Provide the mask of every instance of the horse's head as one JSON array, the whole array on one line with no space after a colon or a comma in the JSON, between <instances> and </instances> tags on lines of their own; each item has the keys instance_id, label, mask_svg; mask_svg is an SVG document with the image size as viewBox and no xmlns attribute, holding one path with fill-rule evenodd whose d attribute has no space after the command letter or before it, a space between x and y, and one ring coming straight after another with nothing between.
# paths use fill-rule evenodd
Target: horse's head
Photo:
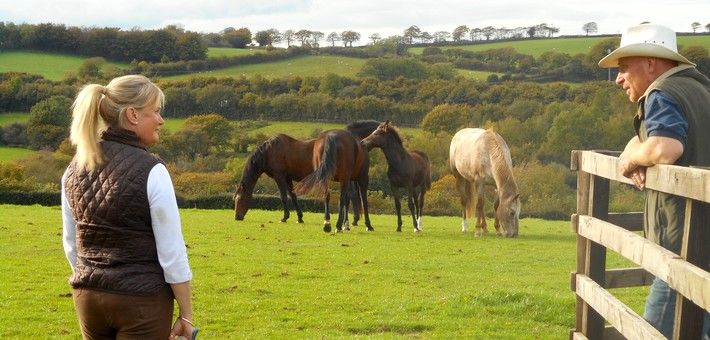
<instances>
[{"instance_id":1,"label":"horse's head","mask_svg":"<svg viewBox=\"0 0 710 340\"><path fill-rule=\"evenodd\" d=\"M361 141L361 143L368 151L373 148L378 147L382 148L386 143L386 136L392 127L389 120L387 120L384 122L379 124L379 126L368 136Z\"/></svg>"},{"instance_id":2,"label":"horse's head","mask_svg":"<svg viewBox=\"0 0 710 340\"><path fill-rule=\"evenodd\" d=\"M240 184L237 187L233 197L235 209L235 220L243 220L251 204L252 196L252 192L249 190L245 190L244 186Z\"/></svg>"},{"instance_id":3,"label":"horse's head","mask_svg":"<svg viewBox=\"0 0 710 340\"><path fill-rule=\"evenodd\" d=\"M505 231L505 237L517 237L519 228L519 216L521 207L520 194L516 194L508 197L501 197L496 202L495 211L498 221Z\"/></svg>"}]
</instances>

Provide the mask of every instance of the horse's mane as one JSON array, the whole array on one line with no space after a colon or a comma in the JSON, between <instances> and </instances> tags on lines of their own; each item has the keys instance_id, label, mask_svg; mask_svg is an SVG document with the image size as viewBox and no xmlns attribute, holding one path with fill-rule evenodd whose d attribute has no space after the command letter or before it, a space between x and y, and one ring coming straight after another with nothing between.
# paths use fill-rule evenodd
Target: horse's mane
<instances>
[{"instance_id":1,"label":"horse's mane","mask_svg":"<svg viewBox=\"0 0 710 340\"><path fill-rule=\"evenodd\" d=\"M269 139L257 147L250 157L247 159L240 183L240 187L246 185L251 186L256 183L259 177L263 172L266 165L266 155L271 147L280 140L280 134Z\"/></svg>"},{"instance_id":2,"label":"horse's mane","mask_svg":"<svg viewBox=\"0 0 710 340\"><path fill-rule=\"evenodd\" d=\"M492 130L487 130L493 133L488 136L491 147L488 151L490 156L493 161L492 164L494 176L498 178L502 183L517 192L517 186L514 180L513 175L512 168L508 166L508 161L506 157L505 149L507 148L503 139Z\"/></svg>"},{"instance_id":3,"label":"horse's mane","mask_svg":"<svg viewBox=\"0 0 710 340\"><path fill-rule=\"evenodd\" d=\"M381 122L374 120L358 120L347 125L346 130L356 135L359 139L363 139L378 127Z\"/></svg>"},{"instance_id":4,"label":"horse's mane","mask_svg":"<svg viewBox=\"0 0 710 340\"><path fill-rule=\"evenodd\" d=\"M403 141L399 133L399 132L394 126L390 125L388 128L388 132L390 132L395 139L399 144L403 146Z\"/></svg>"}]
</instances>

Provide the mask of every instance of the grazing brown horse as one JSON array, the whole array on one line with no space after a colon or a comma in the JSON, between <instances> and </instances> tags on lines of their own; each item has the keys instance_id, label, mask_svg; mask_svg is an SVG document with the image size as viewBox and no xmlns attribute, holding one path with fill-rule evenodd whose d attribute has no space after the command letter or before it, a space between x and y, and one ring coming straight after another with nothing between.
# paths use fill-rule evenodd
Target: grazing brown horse
<instances>
[{"instance_id":1,"label":"grazing brown horse","mask_svg":"<svg viewBox=\"0 0 710 340\"><path fill-rule=\"evenodd\" d=\"M254 187L261 174L265 173L275 181L279 190L284 212L281 222L286 222L290 215L287 199L287 194L291 198L296 210L298 218L298 223L303 223L303 214L293 190L293 181L299 181L313 172L312 156L316 139L301 141L284 134L278 134L256 148L247 160L240 182L237 186L234 196L235 210L235 220L243 220L250 206Z\"/></svg>"},{"instance_id":2,"label":"grazing brown horse","mask_svg":"<svg viewBox=\"0 0 710 340\"><path fill-rule=\"evenodd\" d=\"M422 214L425 192L431 188L431 166L427 155L419 150L407 151L404 147L401 137L388 120L379 125L369 136L362 140L363 145L369 150L373 148L381 148L388 163L388 169L387 173L394 198L397 217L397 231L401 232L402 223L401 208L399 188L404 188L408 196L408 205L412 218L415 232L421 231L422 225Z\"/></svg>"},{"instance_id":3,"label":"grazing brown horse","mask_svg":"<svg viewBox=\"0 0 710 340\"><path fill-rule=\"evenodd\" d=\"M328 185L331 179L340 182L339 214L335 229L340 232L347 213L348 197L347 186L351 180L356 182L362 202L366 226L369 231L373 231L369 218L367 198L369 159L365 150L356 138L349 132L345 130L330 130L324 132L316 139L313 147L312 164L314 171L300 182L295 189L296 194L303 194L314 191L325 196L325 218L323 231L327 232L331 231L330 215L328 203L330 196Z\"/></svg>"},{"instance_id":4,"label":"grazing brown horse","mask_svg":"<svg viewBox=\"0 0 710 340\"><path fill-rule=\"evenodd\" d=\"M494 206L495 210L495 220L494 224L497 236L503 235L500 229L502 225L506 237L516 237L518 233L519 214L521 208L520 197L512 172L512 162L509 149L502 137L493 131L476 128L465 128L455 134L450 145L449 164L452 172L457 181L457 187L461 196L461 202L463 209L462 231L468 231L468 218L473 217L473 203L476 198L476 210L477 218L475 235L480 236L487 231L484 210L484 185L487 180L494 179L497 189L497 195Z\"/></svg>"}]
</instances>

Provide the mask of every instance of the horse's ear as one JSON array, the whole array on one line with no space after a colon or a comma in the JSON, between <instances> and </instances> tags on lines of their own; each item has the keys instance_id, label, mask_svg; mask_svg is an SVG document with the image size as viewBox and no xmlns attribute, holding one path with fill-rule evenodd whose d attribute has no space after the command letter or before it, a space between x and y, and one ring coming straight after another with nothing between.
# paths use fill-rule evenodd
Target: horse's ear
<instances>
[{"instance_id":1,"label":"horse's ear","mask_svg":"<svg viewBox=\"0 0 710 340\"><path fill-rule=\"evenodd\" d=\"M520 193L517 193L514 198L514 200L515 200L519 199L520 195Z\"/></svg>"}]
</instances>

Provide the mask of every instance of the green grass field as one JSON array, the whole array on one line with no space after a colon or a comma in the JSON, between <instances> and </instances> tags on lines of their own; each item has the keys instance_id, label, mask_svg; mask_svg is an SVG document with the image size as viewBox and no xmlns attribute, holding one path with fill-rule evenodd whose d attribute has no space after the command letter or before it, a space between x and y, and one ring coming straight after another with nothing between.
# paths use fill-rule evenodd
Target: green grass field
<instances>
[{"instance_id":1,"label":"green grass field","mask_svg":"<svg viewBox=\"0 0 710 340\"><path fill-rule=\"evenodd\" d=\"M81 65L87 58L78 56L62 54L27 51L4 51L0 53L0 72L9 72L14 71L40 75L47 79L56 81L61 80L70 72L76 72ZM120 68L125 68L129 65L123 63L107 62L107 65L111 65Z\"/></svg>"},{"instance_id":2,"label":"green grass field","mask_svg":"<svg viewBox=\"0 0 710 340\"><path fill-rule=\"evenodd\" d=\"M424 217L424 232L415 235L408 226L403 233L395 233L395 217L391 215L371 215L375 232L367 233L362 226L341 234L322 233L322 214L305 213L305 224L278 223L281 212L251 210L244 221L235 222L231 210L181 210L183 230L193 273L194 319L205 339L280 338L379 338L564 339L574 324L574 295L569 289L569 273L575 269L575 239L567 221L521 220L520 238L508 239L491 236L474 238L473 233L461 233L459 217ZM67 279L71 272L62 250L60 207L0 205L0 270L8 275L0 283L0 338L42 338L75 339L80 337ZM637 310L643 299L643 291L622 292ZM609 267L621 263L609 255Z\"/></svg>"},{"instance_id":3,"label":"green grass field","mask_svg":"<svg viewBox=\"0 0 710 340\"><path fill-rule=\"evenodd\" d=\"M207 53L208 58L221 57L228 57L245 55L249 55L259 53L265 53L265 50L246 48L238 49L240 48L217 47L209 47Z\"/></svg>"},{"instance_id":4,"label":"green grass field","mask_svg":"<svg viewBox=\"0 0 710 340\"><path fill-rule=\"evenodd\" d=\"M0 127L14 123L27 123L29 119L29 112L7 112L5 113L0 113Z\"/></svg>"},{"instance_id":5,"label":"green grass field","mask_svg":"<svg viewBox=\"0 0 710 340\"><path fill-rule=\"evenodd\" d=\"M586 55L593 46L608 37L590 37L586 38L570 38L548 39L513 41L505 41L458 46L444 47L442 49L455 48L471 51L481 51L506 47L513 47L520 53L530 55L536 58L546 51L553 51L573 55L581 53ZM710 35L699 35L697 36L678 36L678 44L682 46L700 45L710 50ZM418 47L414 48L410 48L409 51L416 54L421 54L425 47Z\"/></svg>"},{"instance_id":6,"label":"green grass field","mask_svg":"<svg viewBox=\"0 0 710 340\"><path fill-rule=\"evenodd\" d=\"M217 70L166 77L160 78L166 80L182 80L194 77L235 77L244 76L249 77L258 74L268 78L276 78L294 75L305 76L322 76L328 73L332 73L344 76L353 77L358 72L365 63L365 59L337 56L332 56L324 55L322 56L305 56L277 62L253 64L226 68Z\"/></svg>"},{"instance_id":7,"label":"green grass field","mask_svg":"<svg viewBox=\"0 0 710 340\"><path fill-rule=\"evenodd\" d=\"M34 153L35 151L30 149L22 148L10 147L0 146L0 163L14 161L18 159L24 158Z\"/></svg>"}]
</instances>

